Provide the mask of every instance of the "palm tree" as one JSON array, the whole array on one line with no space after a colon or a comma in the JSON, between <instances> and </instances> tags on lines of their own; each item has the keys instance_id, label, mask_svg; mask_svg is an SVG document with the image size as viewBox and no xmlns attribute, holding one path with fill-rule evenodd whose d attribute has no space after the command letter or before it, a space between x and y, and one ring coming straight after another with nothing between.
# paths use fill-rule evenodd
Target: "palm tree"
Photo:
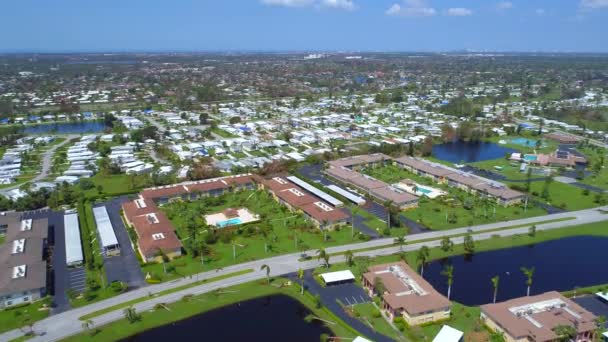
<instances>
[{"instance_id":1,"label":"palm tree","mask_svg":"<svg viewBox=\"0 0 608 342\"><path fill-rule=\"evenodd\" d=\"M348 250L344 253L346 262L349 265L347 266L352 266L353 264L354 253L350 250Z\"/></svg>"},{"instance_id":2,"label":"palm tree","mask_svg":"<svg viewBox=\"0 0 608 342\"><path fill-rule=\"evenodd\" d=\"M424 268L424 266L426 263L430 254L430 249L426 246L424 245L418 250L416 258L417 260L420 264L420 275L423 276Z\"/></svg>"},{"instance_id":3,"label":"palm tree","mask_svg":"<svg viewBox=\"0 0 608 342\"><path fill-rule=\"evenodd\" d=\"M263 264L262 266L261 264L260 270L265 270L266 272L267 283L270 284L270 280L269 276L270 272L270 268L267 264Z\"/></svg>"},{"instance_id":4,"label":"palm tree","mask_svg":"<svg viewBox=\"0 0 608 342\"><path fill-rule=\"evenodd\" d=\"M163 248L158 248L157 252L155 253L155 257L160 257L163 265L163 269L164 273L167 273L166 266L166 262L170 261L169 260L169 258L166 254L162 249Z\"/></svg>"},{"instance_id":5,"label":"palm tree","mask_svg":"<svg viewBox=\"0 0 608 342\"><path fill-rule=\"evenodd\" d=\"M535 270L534 266L530 268L522 267L521 266L521 270L527 278L526 280L527 290L527 296L530 296L530 289L533 282L533 277Z\"/></svg>"},{"instance_id":6,"label":"palm tree","mask_svg":"<svg viewBox=\"0 0 608 342\"><path fill-rule=\"evenodd\" d=\"M330 256L329 255L325 250L325 249L322 248L317 251L318 256L317 260L319 260L323 259L326 267L328 268L330 267L329 260Z\"/></svg>"},{"instance_id":7,"label":"palm tree","mask_svg":"<svg viewBox=\"0 0 608 342\"><path fill-rule=\"evenodd\" d=\"M493 286L493 303L496 303L498 287L499 285L499 279L500 279L498 275L497 275L492 278L491 277L491 281Z\"/></svg>"},{"instance_id":8,"label":"palm tree","mask_svg":"<svg viewBox=\"0 0 608 342\"><path fill-rule=\"evenodd\" d=\"M557 341L567 342L571 341L577 335L577 331L575 327L570 325L556 325L552 330L557 336Z\"/></svg>"},{"instance_id":9,"label":"palm tree","mask_svg":"<svg viewBox=\"0 0 608 342\"><path fill-rule=\"evenodd\" d=\"M449 302L450 299L451 291L451 287L453 283L453 273L454 269L453 265L452 265L447 264L441 274L445 276L446 276L447 280L448 289L447 294L447 298Z\"/></svg>"},{"instance_id":10,"label":"palm tree","mask_svg":"<svg viewBox=\"0 0 608 342\"><path fill-rule=\"evenodd\" d=\"M298 269L297 275L300 280L301 284L301 293L303 296L304 292L304 270L300 268L301 269Z\"/></svg>"},{"instance_id":11,"label":"palm tree","mask_svg":"<svg viewBox=\"0 0 608 342\"><path fill-rule=\"evenodd\" d=\"M126 319L131 323L133 323L139 320L141 318L140 317L133 306L129 306L123 310L123 313Z\"/></svg>"},{"instance_id":12,"label":"palm tree","mask_svg":"<svg viewBox=\"0 0 608 342\"><path fill-rule=\"evenodd\" d=\"M393 201L389 200L383 203L387 211L387 225L390 230L391 227L391 212L393 205Z\"/></svg>"},{"instance_id":13,"label":"palm tree","mask_svg":"<svg viewBox=\"0 0 608 342\"><path fill-rule=\"evenodd\" d=\"M91 330L94 325L94 322L92 320L88 319L88 320L83 321L81 325L83 330L88 331L90 333L92 333Z\"/></svg>"},{"instance_id":14,"label":"palm tree","mask_svg":"<svg viewBox=\"0 0 608 342\"><path fill-rule=\"evenodd\" d=\"M401 235L403 236L396 237L394 240L394 243L399 245L400 251L403 251L403 245L405 244L406 240L405 235Z\"/></svg>"}]
</instances>

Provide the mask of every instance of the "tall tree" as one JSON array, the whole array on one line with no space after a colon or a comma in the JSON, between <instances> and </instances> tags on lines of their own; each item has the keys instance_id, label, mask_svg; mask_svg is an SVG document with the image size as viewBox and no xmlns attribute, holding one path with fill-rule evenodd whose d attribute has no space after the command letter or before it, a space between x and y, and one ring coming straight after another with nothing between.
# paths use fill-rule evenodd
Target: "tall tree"
<instances>
[{"instance_id":1,"label":"tall tree","mask_svg":"<svg viewBox=\"0 0 608 342\"><path fill-rule=\"evenodd\" d=\"M451 287L453 283L453 275L454 269L453 265L447 264L444 268L444 270L440 273L445 276L448 287L447 295L447 299L450 300L451 292Z\"/></svg>"},{"instance_id":2,"label":"tall tree","mask_svg":"<svg viewBox=\"0 0 608 342\"><path fill-rule=\"evenodd\" d=\"M325 267L328 268L330 267L330 263L329 262L330 256L323 247L317 251L317 256L318 254L317 260L319 260L323 259L324 261Z\"/></svg>"},{"instance_id":3,"label":"tall tree","mask_svg":"<svg viewBox=\"0 0 608 342\"><path fill-rule=\"evenodd\" d=\"M531 286L533 282L533 276L535 272L535 267L528 268L524 267L521 267L522 274L523 273L526 277L526 284L527 288L526 295L529 296L530 296L530 292Z\"/></svg>"},{"instance_id":4,"label":"tall tree","mask_svg":"<svg viewBox=\"0 0 608 342\"><path fill-rule=\"evenodd\" d=\"M399 236L394 239L394 243L399 245L400 251L403 251L403 246L406 242L406 238L405 235L400 235L402 236Z\"/></svg>"},{"instance_id":5,"label":"tall tree","mask_svg":"<svg viewBox=\"0 0 608 342\"><path fill-rule=\"evenodd\" d=\"M353 264L354 254L351 250L347 250L344 255L345 257L346 262L349 267L352 267Z\"/></svg>"},{"instance_id":6,"label":"tall tree","mask_svg":"<svg viewBox=\"0 0 608 342\"><path fill-rule=\"evenodd\" d=\"M424 271L424 267L430 255L430 250L427 246L423 245L418 251L416 256L417 260L420 265L420 275L423 276Z\"/></svg>"},{"instance_id":7,"label":"tall tree","mask_svg":"<svg viewBox=\"0 0 608 342\"><path fill-rule=\"evenodd\" d=\"M498 288L499 284L500 277L497 275L492 278L491 279L492 284L493 288L493 303L496 303L497 295Z\"/></svg>"},{"instance_id":8,"label":"tall tree","mask_svg":"<svg viewBox=\"0 0 608 342\"><path fill-rule=\"evenodd\" d=\"M269 278L270 272L270 268L267 264L263 264L262 266L261 264L260 270L265 270L266 272L267 284L270 284L270 276Z\"/></svg>"}]
</instances>

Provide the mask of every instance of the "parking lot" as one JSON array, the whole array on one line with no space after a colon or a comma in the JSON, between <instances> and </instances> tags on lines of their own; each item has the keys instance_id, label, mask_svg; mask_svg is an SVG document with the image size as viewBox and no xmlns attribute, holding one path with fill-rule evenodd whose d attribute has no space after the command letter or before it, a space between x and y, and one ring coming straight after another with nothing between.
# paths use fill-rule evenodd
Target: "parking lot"
<instances>
[{"instance_id":1,"label":"parking lot","mask_svg":"<svg viewBox=\"0 0 608 342\"><path fill-rule=\"evenodd\" d=\"M572 299L575 302L598 317L601 316L608 317L608 303L604 301L595 295L586 295L578 297ZM607 321L606 327L608 327L608 323Z\"/></svg>"},{"instance_id":2,"label":"parking lot","mask_svg":"<svg viewBox=\"0 0 608 342\"><path fill-rule=\"evenodd\" d=\"M68 269L67 274L68 284L68 288L77 292L80 293L84 292L86 285L86 274L84 268L80 267L78 268Z\"/></svg>"},{"instance_id":3,"label":"parking lot","mask_svg":"<svg viewBox=\"0 0 608 342\"><path fill-rule=\"evenodd\" d=\"M107 211L115 233L120 246L120 256L104 257L104 266L108 283L115 281L121 281L126 283L130 289L141 287L146 285L145 279L140 267L139 262L133 249L128 233L120 215L121 204L128 199L121 197L95 206L105 206Z\"/></svg>"}]
</instances>

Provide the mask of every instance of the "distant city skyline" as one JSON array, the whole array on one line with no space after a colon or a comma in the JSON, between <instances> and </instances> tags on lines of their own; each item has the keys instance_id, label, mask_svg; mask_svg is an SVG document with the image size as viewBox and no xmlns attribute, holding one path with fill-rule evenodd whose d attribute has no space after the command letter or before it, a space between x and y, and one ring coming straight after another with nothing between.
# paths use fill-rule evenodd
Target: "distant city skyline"
<instances>
[{"instance_id":1,"label":"distant city skyline","mask_svg":"<svg viewBox=\"0 0 608 342\"><path fill-rule=\"evenodd\" d=\"M240 0L206 1L185 0L175 1L147 0L88 2L73 0L57 0L50 2L22 0L5 4L0 19L0 52L107 52L234 51L350 51L355 52L400 51L442 52L459 50L518 52L608 52L604 36L608 28L608 0L521 0L505 1L483 0Z\"/></svg>"}]
</instances>

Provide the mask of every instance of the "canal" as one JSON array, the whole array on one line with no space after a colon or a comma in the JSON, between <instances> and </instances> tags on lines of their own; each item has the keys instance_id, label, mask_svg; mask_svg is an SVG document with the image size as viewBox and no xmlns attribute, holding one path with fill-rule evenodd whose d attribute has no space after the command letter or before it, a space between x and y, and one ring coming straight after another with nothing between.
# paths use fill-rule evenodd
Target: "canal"
<instances>
[{"instance_id":1,"label":"canal","mask_svg":"<svg viewBox=\"0 0 608 342\"><path fill-rule=\"evenodd\" d=\"M490 279L496 275L500 276L497 301L502 301L526 295L526 278L521 271L521 267L535 267L531 295L553 290L562 291L570 290L576 287L583 287L608 283L608 274L605 270L605 265L608 258L608 238L588 236L579 236L544 242L534 245L477 253L470 258L458 256L432 262L425 267L424 278L443 294L447 293L446 277L440 273L448 262L454 266L454 282L452 286L451 299L466 305L480 305L492 302L493 288Z\"/></svg>"},{"instance_id":2,"label":"canal","mask_svg":"<svg viewBox=\"0 0 608 342\"><path fill-rule=\"evenodd\" d=\"M321 334L326 333L331 335L331 331L318 321L306 322L305 317L310 314L309 310L296 300L288 296L278 295L254 299L220 308L173 323L146 331L123 340L124 341L160 341L164 342L173 340L178 341L194 340L217 341L289 341L300 342L319 341Z\"/></svg>"}]
</instances>

